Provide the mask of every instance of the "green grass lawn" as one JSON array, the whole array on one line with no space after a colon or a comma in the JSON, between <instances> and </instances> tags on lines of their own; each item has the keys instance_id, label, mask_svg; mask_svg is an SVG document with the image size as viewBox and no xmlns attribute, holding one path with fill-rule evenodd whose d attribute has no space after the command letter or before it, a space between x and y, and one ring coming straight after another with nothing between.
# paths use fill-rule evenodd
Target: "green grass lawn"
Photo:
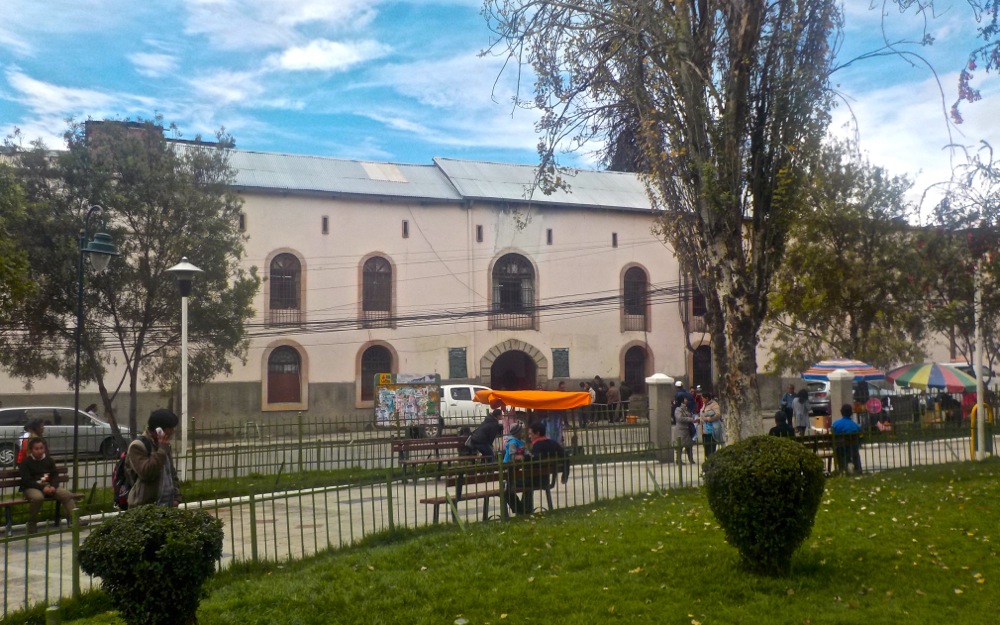
<instances>
[{"instance_id":1,"label":"green grass lawn","mask_svg":"<svg viewBox=\"0 0 1000 625\"><path fill-rule=\"evenodd\" d=\"M739 570L736 550L727 545L701 490L651 494L507 523L471 524L465 533L455 526L371 538L358 548L336 551L302 562L225 572L210 582L210 594L199 611L200 624L452 624L562 623L793 624L986 624L1000 621L1000 562L997 545L1000 540L1000 461L965 463L830 480L811 536L793 558L791 575L775 579L755 577ZM106 613L73 624L120 624L114 615Z\"/></svg>"}]
</instances>

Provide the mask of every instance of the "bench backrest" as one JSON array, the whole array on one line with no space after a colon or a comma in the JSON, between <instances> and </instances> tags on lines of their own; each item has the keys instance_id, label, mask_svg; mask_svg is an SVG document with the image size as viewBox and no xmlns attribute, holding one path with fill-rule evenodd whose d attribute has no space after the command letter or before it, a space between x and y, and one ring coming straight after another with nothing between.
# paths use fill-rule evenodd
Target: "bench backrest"
<instances>
[{"instance_id":1,"label":"bench backrest","mask_svg":"<svg viewBox=\"0 0 1000 625\"><path fill-rule=\"evenodd\" d=\"M5 491L8 489L19 490L21 483L21 479L20 470L16 469L8 469L0 470L0 492ZM59 466L56 471L62 479L68 475L68 468L64 466ZM64 478L59 481L65 481Z\"/></svg>"},{"instance_id":2,"label":"bench backrest","mask_svg":"<svg viewBox=\"0 0 1000 625\"><path fill-rule=\"evenodd\" d=\"M464 449L467 436L452 436L450 437L416 438L397 439L393 440L391 445L393 453L415 451L423 451L458 450Z\"/></svg>"},{"instance_id":3,"label":"bench backrest","mask_svg":"<svg viewBox=\"0 0 1000 625\"><path fill-rule=\"evenodd\" d=\"M451 469L446 478L446 486L453 487L460 483L467 484L499 483L503 474L505 480L513 480L517 483L545 483L558 473L563 460L544 460L544 461L508 463L499 467L495 464L477 464Z\"/></svg>"}]
</instances>

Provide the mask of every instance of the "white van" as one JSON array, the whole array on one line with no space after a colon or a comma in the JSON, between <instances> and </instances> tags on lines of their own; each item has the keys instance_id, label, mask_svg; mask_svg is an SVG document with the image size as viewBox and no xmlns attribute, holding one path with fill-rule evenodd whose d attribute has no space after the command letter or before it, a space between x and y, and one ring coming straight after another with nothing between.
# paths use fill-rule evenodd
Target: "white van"
<instances>
[{"instance_id":1,"label":"white van","mask_svg":"<svg viewBox=\"0 0 1000 625\"><path fill-rule=\"evenodd\" d=\"M489 412L489 405L474 402L475 392L483 390L490 391L490 387L468 384L450 384L440 386L440 411L441 419L440 426L446 430L457 430L463 427L468 427L473 429L480 424Z\"/></svg>"}]
</instances>

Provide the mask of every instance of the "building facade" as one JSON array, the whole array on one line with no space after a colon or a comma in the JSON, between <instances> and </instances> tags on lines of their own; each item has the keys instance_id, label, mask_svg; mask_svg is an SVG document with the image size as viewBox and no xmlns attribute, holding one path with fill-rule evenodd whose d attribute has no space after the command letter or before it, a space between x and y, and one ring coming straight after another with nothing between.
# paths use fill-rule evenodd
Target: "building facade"
<instances>
[{"instance_id":1,"label":"building facade","mask_svg":"<svg viewBox=\"0 0 1000 625\"><path fill-rule=\"evenodd\" d=\"M535 167L436 158L431 165L409 165L233 150L231 160L244 204L240 223L247 237L245 264L256 268L263 281L255 302L256 314L247 328L251 341L246 363L235 363L233 375L190 389L189 414L202 423L286 419L301 412L312 419L344 420L345 428L363 427L373 416L374 376L379 373L439 374L443 382L470 381L500 389L553 388L562 380L572 390L595 374L642 391L645 377L655 372L698 378L697 382L711 384L711 361L696 302L691 301L675 255L653 232L655 217L639 178L625 173L582 171L565 178L566 187L549 194L533 188ZM37 384L35 393L50 394L46 384ZM152 390L144 402L161 402Z\"/></svg>"}]
</instances>

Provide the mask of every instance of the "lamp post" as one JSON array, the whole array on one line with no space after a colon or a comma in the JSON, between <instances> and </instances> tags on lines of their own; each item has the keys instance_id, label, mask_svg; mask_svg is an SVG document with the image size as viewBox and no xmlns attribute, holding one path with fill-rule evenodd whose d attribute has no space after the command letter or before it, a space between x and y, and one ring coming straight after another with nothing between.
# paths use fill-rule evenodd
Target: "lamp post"
<instances>
[{"instance_id":1,"label":"lamp post","mask_svg":"<svg viewBox=\"0 0 1000 625\"><path fill-rule=\"evenodd\" d=\"M187 380L188 376L188 356L187 351L188 333L188 297L191 291L192 281L196 274L204 272L189 262L187 257L182 257L181 262L165 271L174 274L177 280L182 300L181 331L181 413L180 418L182 427L181 432L181 446L179 479L184 482L187 478L188 454L188 432L189 428Z\"/></svg>"},{"instance_id":2,"label":"lamp post","mask_svg":"<svg viewBox=\"0 0 1000 625\"><path fill-rule=\"evenodd\" d=\"M97 205L91 205L85 216L83 228L79 236L79 248L77 284L77 301L75 337L75 358L73 434L73 469L72 488L75 492L78 488L79 414L81 343L82 327L84 322L83 301L84 275L84 255L90 254L92 264L96 272L100 273L106 269L113 255L117 257L118 253L111 236L104 232L97 232L88 244L86 240L91 216L96 212L100 212L103 219L103 208Z\"/></svg>"}]
</instances>

